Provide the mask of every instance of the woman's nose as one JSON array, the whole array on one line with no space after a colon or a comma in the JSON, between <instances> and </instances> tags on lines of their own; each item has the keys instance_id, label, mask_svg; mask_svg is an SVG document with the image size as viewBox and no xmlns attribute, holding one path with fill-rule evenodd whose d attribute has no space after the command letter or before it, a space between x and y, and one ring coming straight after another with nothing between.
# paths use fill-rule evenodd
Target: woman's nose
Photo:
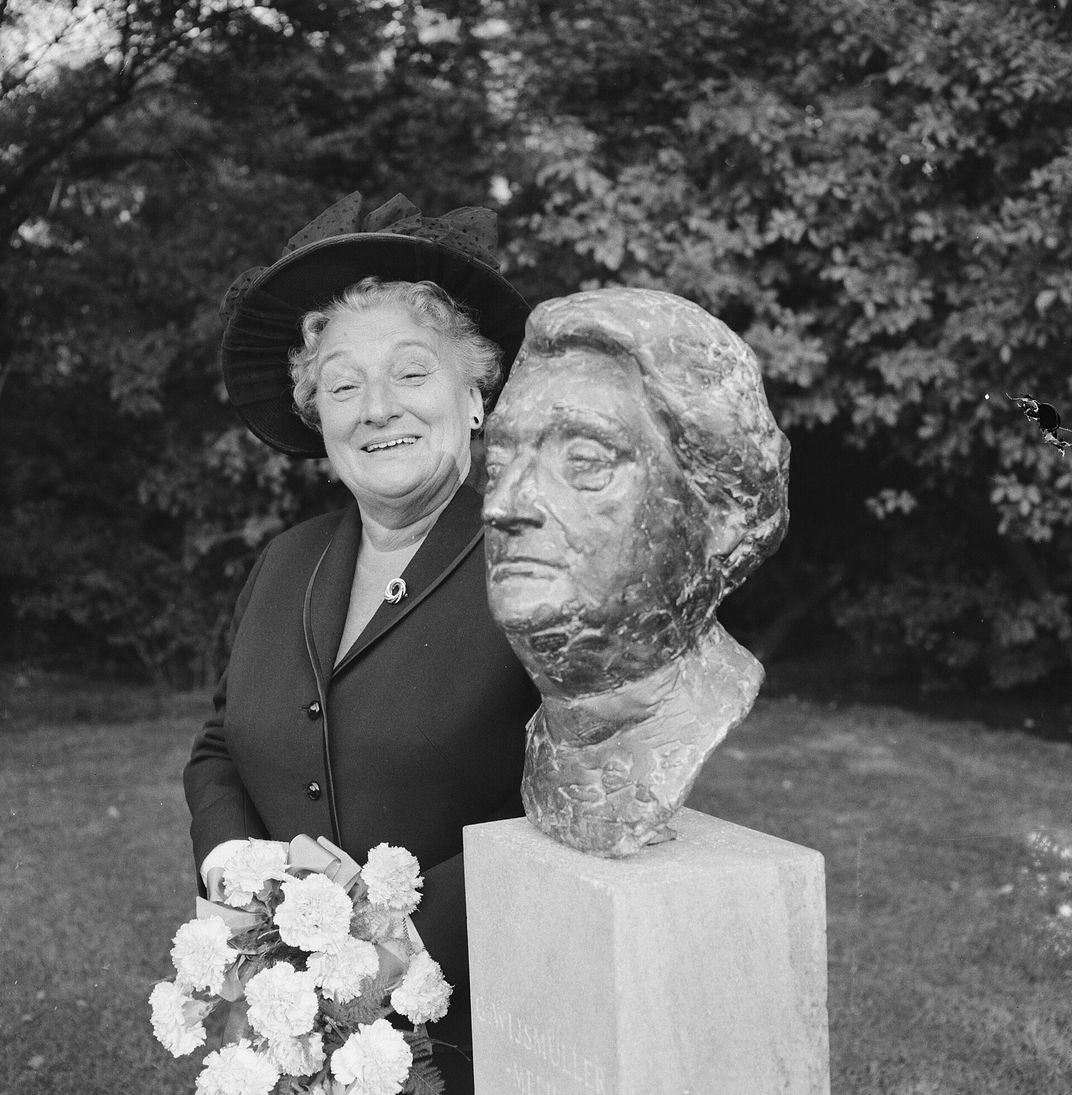
<instances>
[{"instance_id":1,"label":"woman's nose","mask_svg":"<svg viewBox=\"0 0 1072 1095\"><path fill-rule=\"evenodd\" d=\"M366 389L363 409L363 418L369 425L381 425L400 415L401 409L396 395L389 381L376 380L368 384Z\"/></svg>"}]
</instances>

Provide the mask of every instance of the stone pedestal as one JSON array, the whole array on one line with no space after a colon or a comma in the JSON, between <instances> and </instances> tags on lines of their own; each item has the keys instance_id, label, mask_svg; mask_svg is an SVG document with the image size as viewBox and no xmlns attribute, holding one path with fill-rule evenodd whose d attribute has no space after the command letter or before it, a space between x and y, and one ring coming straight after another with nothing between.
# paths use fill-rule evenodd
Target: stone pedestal
<instances>
[{"instance_id":1,"label":"stone pedestal","mask_svg":"<svg viewBox=\"0 0 1072 1095\"><path fill-rule=\"evenodd\" d=\"M467 827L464 847L473 1014L476 1095L825 1095L829 1092L823 860L817 852L685 808L673 818L678 838L623 860L603 860L557 844L521 819Z\"/></svg>"}]
</instances>

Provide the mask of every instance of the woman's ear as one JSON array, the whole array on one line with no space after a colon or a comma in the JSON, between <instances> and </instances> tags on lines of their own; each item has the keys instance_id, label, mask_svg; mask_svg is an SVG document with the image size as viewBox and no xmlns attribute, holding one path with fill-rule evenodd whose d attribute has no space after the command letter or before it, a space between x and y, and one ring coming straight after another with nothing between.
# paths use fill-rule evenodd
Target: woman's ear
<instances>
[{"instance_id":1,"label":"woman's ear","mask_svg":"<svg viewBox=\"0 0 1072 1095\"><path fill-rule=\"evenodd\" d=\"M470 425L473 430L477 430L483 425L484 417L484 407L482 394L477 386L470 386L468 395L469 397Z\"/></svg>"}]
</instances>

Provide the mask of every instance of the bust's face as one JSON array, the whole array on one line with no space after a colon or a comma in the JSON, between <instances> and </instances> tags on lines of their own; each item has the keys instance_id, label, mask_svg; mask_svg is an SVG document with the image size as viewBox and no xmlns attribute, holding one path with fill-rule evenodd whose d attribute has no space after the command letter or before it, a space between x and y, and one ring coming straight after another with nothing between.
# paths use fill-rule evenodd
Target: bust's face
<instances>
[{"instance_id":1,"label":"bust's face","mask_svg":"<svg viewBox=\"0 0 1072 1095\"><path fill-rule=\"evenodd\" d=\"M486 438L489 483L484 503L489 600L492 612L539 683L567 684L570 691L600 690L645 675L685 646L676 603L688 580L691 561L686 487L664 432L649 410L637 367L590 348L570 348L555 356L541 357L523 352L488 424Z\"/></svg>"}]
</instances>

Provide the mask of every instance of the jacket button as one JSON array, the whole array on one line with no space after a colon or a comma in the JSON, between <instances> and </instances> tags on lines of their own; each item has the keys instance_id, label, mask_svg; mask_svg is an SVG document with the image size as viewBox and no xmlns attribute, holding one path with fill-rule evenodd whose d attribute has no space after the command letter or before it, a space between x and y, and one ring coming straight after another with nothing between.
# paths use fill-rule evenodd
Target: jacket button
<instances>
[{"instance_id":1,"label":"jacket button","mask_svg":"<svg viewBox=\"0 0 1072 1095\"><path fill-rule=\"evenodd\" d=\"M321 789L320 784L314 780L308 782L305 786L304 790L308 798L314 801L318 800L321 796Z\"/></svg>"},{"instance_id":2,"label":"jacket button","mask_svg":"<svg viewBox=\"0 0 1072 1095\"><path fill-rule=\"evenodd\" d=\"M315 721L320 717L322 709L319 701L313 701L305 707L306 713L309 719Z\"/></svg>"}]
</instances>

